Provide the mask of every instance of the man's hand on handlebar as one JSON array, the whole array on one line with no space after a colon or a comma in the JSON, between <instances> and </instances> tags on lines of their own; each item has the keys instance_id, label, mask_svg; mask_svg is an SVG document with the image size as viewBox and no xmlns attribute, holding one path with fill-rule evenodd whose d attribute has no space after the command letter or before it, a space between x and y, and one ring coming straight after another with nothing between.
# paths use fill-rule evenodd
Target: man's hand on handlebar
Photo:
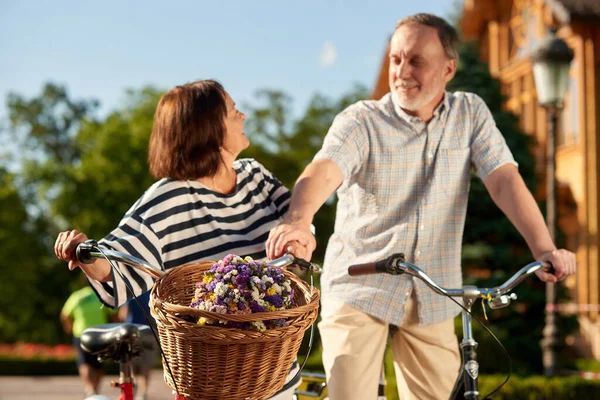
<instances>
[{"instance_id":1,"label":"man's hand on handlebar","mask_svg":"<svg viewBox=\"0 0 600 400\"><path fill-rule=\"evenodd\" d=\"M293 253L298 257L310 261L313 252L316 246L316 241L310 230L310 225L294 223L282 223L271 230L266 243L266 251L268 259L274 259L281 256L285 253L289 251ZM290 242L298 242L302 254L289 250Z\"/></svg>"},{"instance_id":2,"label":"man's hand on handlebar","mask_svg":"<svg viewBox=\"0 0 600 400\"><path fill-rule=\"evenodd\" d=\"M73 270L77 267L81 266L82 264L76 257L75 251L78 245L89 238L83 233L76 230L72 230L59 233L54 246L55 255L60 259L68 262L69 270Z\"/></svg>"},{"instance_id":3,"label":"man's hand on handlebar","mask_svg":"<svg viewBox=\"0 0 600 400\"><path fill-rule=\"evenodd\" d=\"M309 252L308 248L297 241L294 241L287 244L285 248L285 253L292 253L295 257L304 259L308 261L310 258L311 252Z\"/></svg>"},{"instance_id":4,"label":"man's hand on handlebar","mask_svg":"<svg viewBox=\"0 0 600 400\"><path fill-rule=\"evenodd\" d=\"M552 272L545 270L538 270L536 273L541 281L555 283L561 281L569 275L576 273L576 261L575 254L565 249L558 249L560 250L555 250L544 253L539 257L538 261L542 261L551 263L553 268Z\"/></svg>"}]
</instances>

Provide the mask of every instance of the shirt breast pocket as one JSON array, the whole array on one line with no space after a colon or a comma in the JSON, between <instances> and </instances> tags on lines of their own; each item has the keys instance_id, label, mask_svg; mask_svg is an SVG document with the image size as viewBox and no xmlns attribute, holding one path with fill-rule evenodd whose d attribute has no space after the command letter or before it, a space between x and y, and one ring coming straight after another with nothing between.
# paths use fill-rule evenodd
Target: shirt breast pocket
<instances>
[{"instance_id":1,"label":"shirt breast pocket","mask_svg":"<svg viewBox=\"0 0 600 400\"><path fill-rule=\"evenodd\" d=\"M435 180L437 183L436 187L443 196L444 200L454 200L459 196L465 196L468 192L470 177L471 164L470 159L470 148L455 148L451 149L439 149L436 163Z\"/></svg>"}]
</instances>

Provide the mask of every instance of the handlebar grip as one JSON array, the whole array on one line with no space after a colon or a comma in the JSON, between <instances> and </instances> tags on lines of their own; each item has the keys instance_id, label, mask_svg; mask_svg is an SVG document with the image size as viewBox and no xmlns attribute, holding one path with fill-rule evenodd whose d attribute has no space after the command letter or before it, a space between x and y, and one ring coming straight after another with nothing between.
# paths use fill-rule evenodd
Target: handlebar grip
<instances>
[{"instance_id":1,"label":"handlebar grip","mask_svg":"<svg viewBox=\"0 0 600 400\"><path fill-rule=\"evenodd\" d=\"M383 273L387 272L386 264L387 262L387 258L386 260L382 260L375 262L361 264L351 265L348 269L348 275L353 276L368 275L378 273Z\"/></svg>"},{"instance_id":2,"label":"handlebar grip","mask_svg":"<svg viewBox=\"0 0 600 400\"><path fill-rule=\"evenodd\" d=\"M76 257L81 263L86 264L90 264L94 262L97 258L91 255L92 250L97 247L98 243L94 240L88 240L81 243L77 246L75 253Z\"/></svg>"}]
</instances>

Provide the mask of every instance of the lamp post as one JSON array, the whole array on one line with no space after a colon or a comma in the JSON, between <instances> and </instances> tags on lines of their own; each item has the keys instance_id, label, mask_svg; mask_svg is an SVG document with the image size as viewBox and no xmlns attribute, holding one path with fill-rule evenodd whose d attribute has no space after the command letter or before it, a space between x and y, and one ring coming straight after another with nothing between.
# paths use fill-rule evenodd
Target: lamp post
<instances>
[{"instance_id":1,"label":"lamp post","mask_svg":"<svg viewBox=\"0 0 600 400\"><path fill-rule=\"evenodd\" d=\"M572 51L565 42L556 36L554 30L532 51L531 57L535 85L537 93L538 103L547 110L547 126L546 173L546 221L552 240L556 242L556 224L557 206L556 183L556 134L558 117L563 108L565 94L569 84L569 75L570 65L574 55ZM557 332L554 305L556 299L555 284L546 282L546 291L545 326L543 332L542 346L544 371L546 376L551 376L555 373L556 363Z\"/></svg>"}]
</instances>

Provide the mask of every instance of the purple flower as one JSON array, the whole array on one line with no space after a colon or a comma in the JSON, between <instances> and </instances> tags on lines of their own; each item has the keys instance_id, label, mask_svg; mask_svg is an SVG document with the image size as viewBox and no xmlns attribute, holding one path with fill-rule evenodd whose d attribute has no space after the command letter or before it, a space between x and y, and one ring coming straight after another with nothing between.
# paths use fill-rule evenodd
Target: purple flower
<instances>
[{"instance_id":1,"label":"purple flower","mask_svg":"<svg viewBox=\"0 0 600 400\"><path fill-rule=\"evenodd\" d=\"M253 313L260 312L265 312L266 310L265 308L261 306L257 303L253 301L254 302L250 302L250 308Z\"/></svg>"},{"instance_id":2,"label":"purple flower","mask_svg":"<svg viewBox=\"0 0 600 400\"><path fill-rule=\"evenodd\" d=\"M270 303L276 307L279 308L283 307L283 301L282 296L278 294L273 294L275 295L268 295L264 297L264 300Z\"/></svg>"}]
</instances>

